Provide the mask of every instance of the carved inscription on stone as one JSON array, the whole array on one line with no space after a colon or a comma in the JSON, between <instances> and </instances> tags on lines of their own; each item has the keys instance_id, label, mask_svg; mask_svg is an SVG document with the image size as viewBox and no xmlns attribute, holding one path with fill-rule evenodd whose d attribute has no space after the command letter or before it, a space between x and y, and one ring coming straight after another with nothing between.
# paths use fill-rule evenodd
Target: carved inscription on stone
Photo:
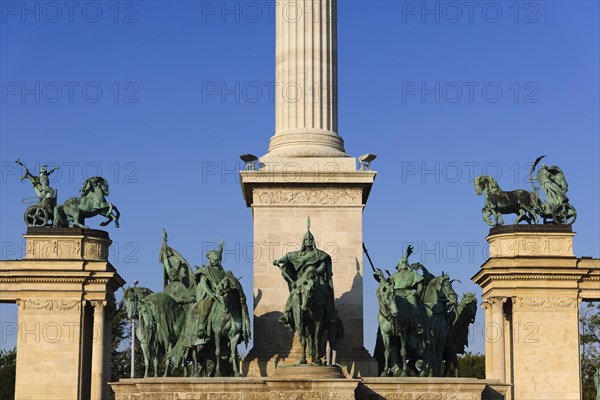
<instances>
[{"instance_id":1,"label":"carved inscription on stone","mask_svg":"<svg viewBox=\"0 0 600 400\"><path fill-rule=\"evenodd\" d=\"M537 308L546 309L564 310L569 309L576 309L578 305L578 302L576 298L547 297L517 297L513 299L513 301L515 306L522 308L539 309Z\"/></svg>"}]
</instances>

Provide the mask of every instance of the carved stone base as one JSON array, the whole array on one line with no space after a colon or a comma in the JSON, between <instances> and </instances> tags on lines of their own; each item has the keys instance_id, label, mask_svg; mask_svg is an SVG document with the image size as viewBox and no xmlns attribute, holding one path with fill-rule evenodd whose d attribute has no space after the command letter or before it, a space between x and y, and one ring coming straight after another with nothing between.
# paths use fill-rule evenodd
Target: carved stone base
<instances>
[{"instance_id":1,"label":"carved stone base","mask_svg":"<svg viewBox=\"0 0 600 400\"><path fill-rule=\"evenodd\" d=\"M508 386L493 381L459 378L385 378L341 379L315 378L309 379L295 378L165 378L123 379L116 383L111 384L116 400L261 400L379 400L383 399L394 400L504 400Z\"/></svg>"}]
</instances>

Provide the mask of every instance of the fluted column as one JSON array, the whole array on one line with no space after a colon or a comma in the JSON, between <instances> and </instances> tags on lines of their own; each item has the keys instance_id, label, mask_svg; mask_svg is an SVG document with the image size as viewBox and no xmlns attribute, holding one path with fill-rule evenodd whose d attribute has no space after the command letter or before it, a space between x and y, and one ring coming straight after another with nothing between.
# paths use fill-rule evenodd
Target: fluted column
<instances>
[{"instance_id":1,"label":"fluted column","mask_svg":"<svg viewBox=\"0 0 600 400\"><path fill-rule=\"evenodd\" d=\"M337 0L281 0L276 3L276 133L271 139L268 156L291 157L346 157L342 138L338 135L337 72Z\"/></svg>"},{"instance_id":2,"label":"fluted column","mask_svg":"<svg viewBox=\"0 0 600 400\"><path fill-rule=\"evenodd\" d=\"M505 354L506 350L505 344L504 303L508 300L504 297L491 297L487 299L491 306L491 311L493 327L493 337L487 339L492 341L492 345L493 351L492 355L493 371L493 376L487 378L499 379L502 382L506 382Z\"/></svg>"},{"instance_id":3,"label":"fluted column","mask_svg":"<svg viewBox=\"0 0 600 400\"><path fill-rule=\"evenodd\" d=\"M102 301L91 301L94 308L94 315L93 319L94 323L94 335L92 347L92 359L91 382L91 400L105 400L105 388L104 388L107 377L105 375L105 350L104 352L106 330L105 315L105 309L106 303Z\"/></svg>"}]
</instances>

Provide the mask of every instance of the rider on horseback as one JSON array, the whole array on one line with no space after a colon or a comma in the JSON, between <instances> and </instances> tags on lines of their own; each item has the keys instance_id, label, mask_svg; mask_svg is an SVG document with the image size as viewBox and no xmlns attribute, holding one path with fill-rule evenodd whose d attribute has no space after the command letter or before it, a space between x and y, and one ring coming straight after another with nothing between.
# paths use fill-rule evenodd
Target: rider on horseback
<instances>
[{"instance_id":1,"label":"rider on horseback","mask_svg":"<svg viewBox=\"0 0 600 400\"><path fill-rule=\"evenodd\" d=\"M424 287L423 283L424 277L420 275L409 265L408 260L413 251L413 247L409 245L405 256L401 257L396 267L397 271L391 275L389 279L393 286L396 295L406 300L409 304L411 325L415 328L415 332L420 335L424 332L423 323L423 315L421 311L423 308L423 304L421 297Z\"/></svg>"},{"instance_id":2,"label":"rider on horseback","mask_svg":"<svg viewBox=\"0 0 600 400\"><path fill-rule=\"evenodd\" d=\"M294 324L292 313L292 303L293 297L292 290L295 286L295 282L302 277L303 277L307 270L315 270L318 278L319 289L324 291L326 295L326 309L328 321L335 322L336 318L335 301L332 277L332 266L331 257L326 253L316 248L314 237L310 231L310 217L308 220L308 229L303 239L303 243L300 251L290 252L280 259L272 261L275 266L281 266L282 273L287 282L290 293L282 315L279 320L293 330L295 325Z\"/></svg>"}]
</instances>

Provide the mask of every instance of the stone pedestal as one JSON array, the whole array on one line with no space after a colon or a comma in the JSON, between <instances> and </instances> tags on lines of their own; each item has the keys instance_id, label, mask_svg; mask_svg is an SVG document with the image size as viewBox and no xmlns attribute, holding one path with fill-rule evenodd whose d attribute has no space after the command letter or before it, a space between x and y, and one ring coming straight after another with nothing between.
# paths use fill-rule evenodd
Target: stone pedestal
<instances>
[{"instance_id":1,"label":"stone pedestal","mask_svg":"<svg viewBox=\"0 0 600 400\"><path fill-rule=\"evenodd\" d=\"M288 287L279 270L271 263L288 252L299 250L306 230L307 216L311 218L311 231L315 237L317 247L331 255L332 259L336 307L345 327L345 338L339 344L338 363L346 366L352 375L372 376L376 374L376 364L363 345L363 265L362 242L362 215L376 172L356 170L356 159L348 158L327 158L263 159L259 170L241 172L243 191L246 203L251 208L254 222L254 321L253 348L244 362L243 369L249 376L269 376L278 363L293 364L299 361L299 344L288 329L278 321L288 297Z\"/></svg>"},{"instance_id":2,"label":"stone pedestal","mask_svg":"<svg viewBox=\"0 0 600 400\"><path fill-rule=\"evenodd\" d=\"M472 279L483 288L483 304L486 320L486 376L513 385L511 395L513 399L545 400L550 399L580 399L579 349L579 304L584 290L588 299L598 298L600 291L598 281L600 262L588 258L578 259L574 256L572 241L574 235L570 226L558 225L513 225L492 228L487 239L490 245L490 257Z\"/></svg>"},{"instance_id":3,"label":"stone pedestal","mask_svg":"<svg viewBox=\"0 0 600 400\"><path fill-rule=\"evenodd\" d=\"M109 399L109 389L107 382L110 376L110 322L114 305L113 293L125 283L107 260L110 241L107 232L79 229L29 228L26 236L26 255L23 261L0 261L0 302L16 302L18 306L18 329L16 383L16 399L56 399Z\"/></svg>"},{"instance_id":4,"label":"stone pedestal","mask_svg":"<svg viewBox=\"0 0 600 400\"><path fill-rule=\"evenodd\" d=\"M348 379L312 378L308 379L278 378L168 378L122 379L117 383L111 383L116 400L173 400L177 399L198 400L371 400L503 400L508 386L495 381L459 378L378 378Z\"/></svg>"}]
</instances>

